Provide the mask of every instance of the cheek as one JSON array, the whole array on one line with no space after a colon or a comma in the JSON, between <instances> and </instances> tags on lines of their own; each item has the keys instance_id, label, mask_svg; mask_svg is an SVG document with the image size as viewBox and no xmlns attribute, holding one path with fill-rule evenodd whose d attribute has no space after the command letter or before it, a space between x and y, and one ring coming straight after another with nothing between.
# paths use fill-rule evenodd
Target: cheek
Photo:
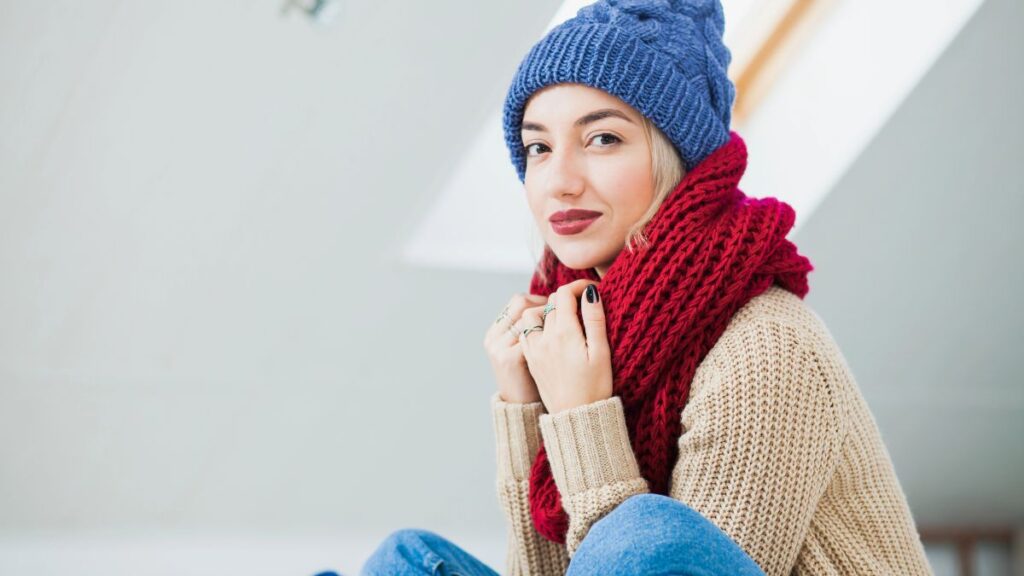
<instances>
[{"instance_id":1,"label":"cheek","mask_svg":"<svg viewBox=\"0 0 1024 576\"><path fill-rule=\"evenodd\" d=\"M531 194L528 190L526 193L526 198L530 212L538 223L544 219L544 204L539 194Z\"/></svg>"},{"instance_id":2,"label":"cheek","mask_svg":"<svg viewBox=\"0 0 1024 576\"><path fill-rule=\"evenodd\" d=\"M648 208L654 197L653 182L650 172L646 169L633 169L626 171L619 171L609 183L608 192L608 200L614 211L618 213L618 217L630 221L627 225L631 226Z\"/></svg>"}]
</instances>

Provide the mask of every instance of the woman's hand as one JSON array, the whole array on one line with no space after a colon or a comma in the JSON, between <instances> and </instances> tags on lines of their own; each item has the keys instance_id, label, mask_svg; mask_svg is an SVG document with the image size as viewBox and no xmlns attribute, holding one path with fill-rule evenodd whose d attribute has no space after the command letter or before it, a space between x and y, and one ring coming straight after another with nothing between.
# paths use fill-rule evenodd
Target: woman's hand
<instances>
[{"instance_id":1,"label":"woman's hand","mask_svg":"<svg viewBox=\"0 0 1024 576\"><path fill-rule=\"evenodd\" d=\"M528 403L541 401L541 396L527 366L519 340L519 333L522 327L516 324L525 309L547 302L547 298L539 295L518 293L512 297L505 309L505 316L492 323L485 335L483 344L493 369L502 400L511 403Z\"/></svg>"},{"instance_id":2,"label":"woman's hand","mask_svg":"<svg viewBox=\"0 0 1024 576\"><path fill-rule=\"evenodd\" d=\"M599 284L591 280L581 279L559 287L547 300L556 306L542 321L543 305L524 310L520 323L524 328L543 324L543 330L533 331L519 338L526 361L547 411L552 414L579 406L610 398L613 390L610 347L607 338L604 310L596 289ZM595 301L591 304L583 294L589 284L594 284ZM577 319L577 306L582 307L583 327Z\"/></svg>"}]
</instances>

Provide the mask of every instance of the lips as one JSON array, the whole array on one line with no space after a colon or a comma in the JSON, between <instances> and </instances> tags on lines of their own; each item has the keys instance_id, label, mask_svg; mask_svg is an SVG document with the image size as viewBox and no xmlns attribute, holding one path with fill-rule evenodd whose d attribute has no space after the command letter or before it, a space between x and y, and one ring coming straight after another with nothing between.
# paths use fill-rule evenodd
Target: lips
<instances>
[{"instance_id":1,"label":"lips","mask_svg":"<svg viewBox=\"0 0 1024 576\"><path fill-rule=\"evenodd\" d=\"M583 231L602 216L600 212L578 209L571 209L569 210L556 212L549 217L550 225L554 232L560 235L570 235L577 234Z\"/></svg>"},{"instance_id":2,"label":"lips","mask_svg":"<svg viewBox=\"0 0 1024 576\"><path fill-rule=\"evenodd\" d=\"M601 215L601 212L579 209L571 209L564 211L559 211L554 213L549 217L549 221L553 223L559 223L580 220L588 220L593 219Z\"/></svg>"}]
</instances>

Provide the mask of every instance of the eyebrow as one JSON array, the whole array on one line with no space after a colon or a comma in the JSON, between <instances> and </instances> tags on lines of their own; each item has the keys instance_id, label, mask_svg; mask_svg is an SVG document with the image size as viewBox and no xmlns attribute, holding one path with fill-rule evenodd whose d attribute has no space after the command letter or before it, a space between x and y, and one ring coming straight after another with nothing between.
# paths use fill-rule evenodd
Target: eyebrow
<instances>
[{"instance_id":1,"label":"eyebrow","mask_svg":"<svg viewBox=\"0 0 1024 576\"><path fill-rule=\"evenodd\" d=\"M635 124L631 119L622 112L616 109L607 108L593 111L581 117L575 121L574 126L579 127L609 117L617 117ZM521 131L533 131L546 132L547 130L543 125L532 122L522 122Z\"/></svg>"}]
</instances>

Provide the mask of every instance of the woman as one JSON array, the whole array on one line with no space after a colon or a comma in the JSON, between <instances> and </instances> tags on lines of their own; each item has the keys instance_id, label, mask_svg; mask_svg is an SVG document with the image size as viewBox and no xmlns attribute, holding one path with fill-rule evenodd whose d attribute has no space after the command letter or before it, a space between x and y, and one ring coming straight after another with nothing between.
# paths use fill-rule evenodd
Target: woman
<instances>
[{"instance_id":1,"label":"woman","mask_svg":"<svg viewBox=\"0 0 1024 576\"><path fill-rule=\"evenodd\" d=\"M820 317L804 303L811 263L785 237L795 221L791 207L773 198L749 198L736 187L747 165L744 141L729 128L734 89L725 72L731 56L721 40L725 21L718 0L606 1L585 7L534 45L519 67L505 102L505 138L546 248L526 294L515 295L486 333L484 344L499 386L490 401L497 443L498 494L509 528L506 573L514 575L595 574L931 574L917 531L875 422L843 357ZM367 561L363 574L497 574L457 545L428 530L410 529L395 531Z\"/></svg>"}]
</instances>

